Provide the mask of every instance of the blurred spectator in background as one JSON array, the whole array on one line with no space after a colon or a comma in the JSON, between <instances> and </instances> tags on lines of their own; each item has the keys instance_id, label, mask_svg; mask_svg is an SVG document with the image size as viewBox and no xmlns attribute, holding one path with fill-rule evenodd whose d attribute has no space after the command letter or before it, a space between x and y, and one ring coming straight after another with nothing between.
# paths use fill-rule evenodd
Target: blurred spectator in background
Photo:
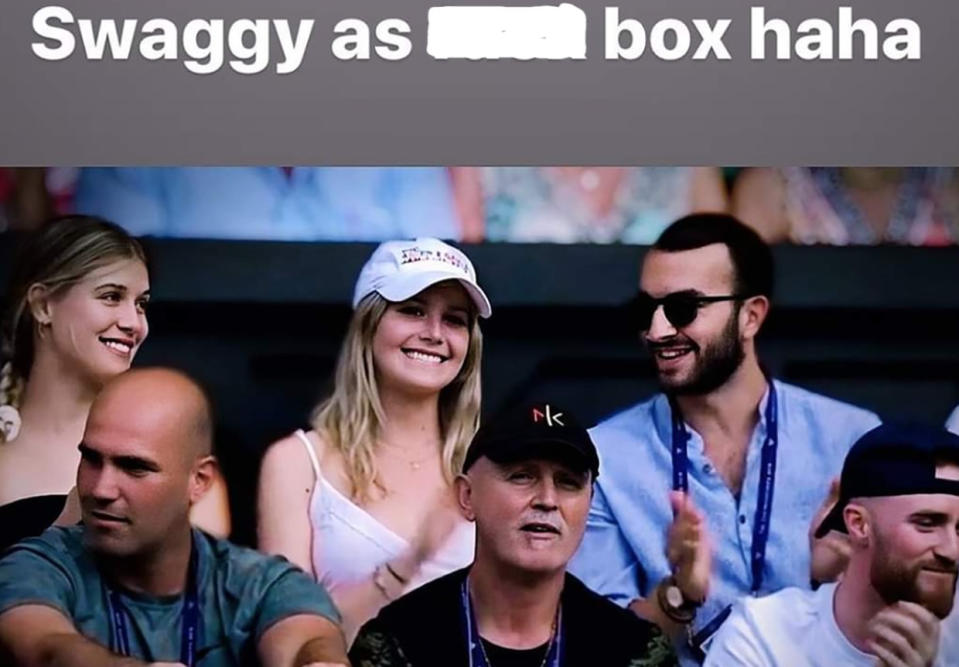
<instances>
[{"instance_id":1,"label":"blurred spectator in background","mask_svg":"<svg viewBox=\"0 0 959 667\"><path fill-rule=\"evenodd\" d=\"M959 169L932 167L895 168L849 168L791 167L748 169L738 177L733 193L733 213L756 229L769 242L792 242L808 244L859 245L890 243L913 245L945 245L959 242Z\"/></svg>"},{"instance_id":2,"label":"blurred spectator in background","mask_svg":"<svg viewBox=\"0 0 959 667\"><path fill-rule=\"evenodd\" d=\"M946 428L954 433L959 434L959 406L957 406L952 412L947 420L946 424Z\"/></svg>"},{"instance_id":3,"label":"blurred spectator in background","mask_svg":"<svg viewBox=\"0 0 959 667\"><path fill-rule=\"evenodd\" d=\"M484 168L453 168L454 189L467 238L483 238L492 241L577 243L582 242L651 244L672 221L688 213L702 211L726 211L727 197L720 169L712 167L689 168L679 167L482 167Z\"/></svg>"},{"instance_id":4,"label":"blurred spectator in background","mask_svg":"<svg viewBox=\"0 0 959 667\"><path fill-rule=\"evenodd\" d=\"M53 207L44 184L44 168L0 168L0 231L30 229L36 228L43 221L50 217Z\"/></svg>"},{"instance_id":5,"label":"blurred spectator in background","mask_svg":"<svg viewBox=\"0 0 959 667\"><path fill-rule=\"evenodd\" d=\"M181 237L289 240L348 240L367 241L425 236L459 240L463 234L455 211L448 169L440 167L166 167L158 168L85 168L80 175L76 204L77 212L102 216L115 221L135 235Z\"/></svg>"}]
</instances>

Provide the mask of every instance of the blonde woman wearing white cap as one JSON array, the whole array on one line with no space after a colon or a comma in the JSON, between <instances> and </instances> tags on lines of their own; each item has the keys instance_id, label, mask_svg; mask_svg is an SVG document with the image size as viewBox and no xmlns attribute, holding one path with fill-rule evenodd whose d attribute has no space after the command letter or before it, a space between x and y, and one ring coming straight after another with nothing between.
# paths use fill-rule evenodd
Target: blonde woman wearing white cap
<instances>
[{"instance_id":1,"label":"blonde woman wearing white cap","mask_svg":"<svg viewBox=\"0 0 959 667\"><path fill-rule=\"evenodd\" d=\"M333 393L313 411L310 432L299 431L271 445L262 461L258 498L258 540L262 551L281 554L315 576L328 588L342 614L348 640L382 606L412 588L471 563L475 532L456 510L452 484L480 419L480 366L482 339L477 318L490 316L490 302L477 284L474 268L464 253L434 238L382 243L362 268L353 297L354 313L338 360Z\"/></svg>"}]
</instances>

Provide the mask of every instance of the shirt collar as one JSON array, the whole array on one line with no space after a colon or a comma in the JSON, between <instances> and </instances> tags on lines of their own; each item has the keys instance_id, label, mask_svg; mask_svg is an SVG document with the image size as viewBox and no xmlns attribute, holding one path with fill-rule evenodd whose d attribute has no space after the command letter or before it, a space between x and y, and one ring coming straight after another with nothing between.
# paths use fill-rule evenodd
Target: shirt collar
<instances>
[{"instance_id":1,"label":"shirt collar","mask_svg":"<svg viewBox=\"0 0 959 667\"><path fill-rule=\"evenodd\" d=\"M665 393L659 393L654 398L652 411L655 429L661 441L669 446L672 441L672 411L669 399ZM759 416L757 426L764 435L767 431L766 408L770 395L768 382L757 408ZM770 380L776 384L777 406L780 424L782 421L782 393L779 382L775 380ZM698 438L699 434L687 423L686 427L691 434Z\"/></svg>"},{"instance_id":2,"label":"shirt collar","mask_svg":"<svg viewBox=\"0 0 959 667\"><path fill-rule=\"evenodd\" d=\"M856 648L848 639L839 627L835 617L835 596L839 585L835 583L823 584L816 593L818 597L818 613L827 632L841 649L849 660L855 660L858 665L860 660L865 664L875 657Z\"/></svg>"},{"instance_id":3,"label":"shirt collar","mask_svg":"<svg viewBox=\"0 0 959 667\"><path fill-rule=\"evenodd\" d=\"M668 397L664 393L660 393L655 396L653 401L652 412L654 424L653 425L660 440L668 447L672 440L672 412Z\"/></svg>"},{"instance_id":4,"label":"shirt collar","mask_svg":"<svg viewBox=\"0 0 959 667\"><path fill-rule=\"evenodd\" d=\"M763 433L765 433L768 426L766 422L766 410L768 402L770 398L770 386L768 381L758 406L758 412L759 418L757 425L761 428ZM776 406L778 414L781 414L781 401L777 401L778 405ZM780 393L777 386L777 399Z\"/></svg>"}]
</instances>

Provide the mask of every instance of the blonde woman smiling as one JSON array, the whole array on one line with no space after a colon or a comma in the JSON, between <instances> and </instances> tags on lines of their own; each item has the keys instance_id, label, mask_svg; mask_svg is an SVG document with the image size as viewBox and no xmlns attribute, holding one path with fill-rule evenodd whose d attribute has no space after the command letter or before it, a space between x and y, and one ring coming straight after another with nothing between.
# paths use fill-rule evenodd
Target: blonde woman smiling
<instances>
[{"instance_id":1,"label":"blonde woman smiling","mask_svg":"<svg viewBox=\"0 0 959 667\"><path fill-rule=\"evenodd\" d=\"M259 549L283 555L312 574L327 587L343 616L348 640L379 608L410 589L472 562L475 533L456 508L452 485L479 421L481 336L477 318L490 316L490 302L477 284L472 264L462 252L433 238L382 243L362 269L353 296L354 311L338 361L333 393L314 410L310 432L300 431L270 446L261 466L258 502Z\"/></svg>"},{"instance_id":2,"label":"blonde woman smiling","mask_svg":"<svg viewBox=\"0 0 959 667\"><path fill-rule=\"evenodd\" d=\"M146 313L150 286L145 254L139 243L118 226L94 217L71 216L54 220L26 240L14 264L5 303L7 307L0 338L0 548L41 532L52 524L76 523L80 512L70 492L75 483L80 456L78 449L92 400L107 381L128 369L149 331ZM230 521L224 481L218 476L213 488L194 508L190 519L201 528L222 537L229 533Z\"/></svg>"}]
</instances>

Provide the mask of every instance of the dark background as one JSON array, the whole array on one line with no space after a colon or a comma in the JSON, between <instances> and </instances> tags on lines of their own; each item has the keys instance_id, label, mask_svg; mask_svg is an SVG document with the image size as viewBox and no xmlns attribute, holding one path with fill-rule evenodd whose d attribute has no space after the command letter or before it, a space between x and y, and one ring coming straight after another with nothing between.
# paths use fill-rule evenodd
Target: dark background
<instances>
[{"instance_id":1,"label":"dark background","mask_svg":"<svg viewBox=\"0 0 959 667\"><path fill-rule=\"evenodd\" d=\"M353 280L374 246L355 244L149 240L153 299L149 310L150 337L137 356L137 365L160 364L180 367L201 380L213 395L218 417L218 448L230 485L236 541L252 543L257 460L267 443L305 424L310 408L325 393L349 316ZM777 286L772 313L760 337L761 358L776 377L875 410L885 417L906 417L941 423L959 400L959 248L853 247L783 247L776 247ZM623 307L636 289L639 260L646 249L634 246L484 244L465 247L493 304L493 317L484 323L484 414L515 400L530 396L563 404L588 425L656 391L654 375ZM0 236L0 285L4 285L16 236Z\"/></svg>"}]
</instances>

